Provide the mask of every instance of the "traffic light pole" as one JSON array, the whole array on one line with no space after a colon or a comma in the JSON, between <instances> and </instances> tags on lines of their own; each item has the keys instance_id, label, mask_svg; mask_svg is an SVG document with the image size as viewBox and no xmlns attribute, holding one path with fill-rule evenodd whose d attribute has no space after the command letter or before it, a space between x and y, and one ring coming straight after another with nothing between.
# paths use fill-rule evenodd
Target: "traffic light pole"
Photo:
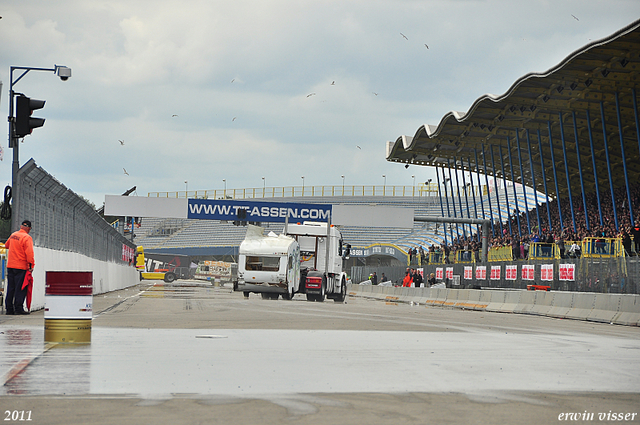
<instances>
[{"instance_id":1,"label":"traffic light pole","mask_svg":"<svg viewBox=\"0 0 640 425\"><path fill-rule=\"evenodd\" d=\"M12 176L12 186L11 191L13 200L12 204L11 225L11 231L17 231L20 226L19 202L15 202L20 193L19 188L18 172L20 167L19 158L19 141L15 134L14 103L14 98L15 94L13 90L14 85L18 83L29 71L44 71L56 73L63 81L68 79L71 75L70 68L63 66L55 65L54 68L15 67L10 68L9 112L8 120L9 124L9 147L13 149ZM23 71L18 78L14 80L14 71L21 70Z\"/></svg>"}]
</instances>

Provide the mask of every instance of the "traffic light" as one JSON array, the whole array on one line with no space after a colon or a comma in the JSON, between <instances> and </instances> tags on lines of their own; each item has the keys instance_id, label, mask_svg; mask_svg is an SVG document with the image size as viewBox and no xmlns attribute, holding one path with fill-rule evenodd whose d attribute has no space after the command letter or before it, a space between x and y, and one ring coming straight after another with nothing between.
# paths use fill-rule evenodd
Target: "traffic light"
<instances>
[{"instance_id":1,"label":"traffic light","mask_svg":"<svg viewBox=\"0 0 640 425\"><path fill-rule=\"evenodd\" d=\"M38 100L29 98L23 95L19 95L16 100L17 100L15 123L15 136L19 138L31 134L33 128L37 128L44 125L45 119L31 117L34 110L43 108L45 104L45 100Z\"/></svg>"}]
</instances>

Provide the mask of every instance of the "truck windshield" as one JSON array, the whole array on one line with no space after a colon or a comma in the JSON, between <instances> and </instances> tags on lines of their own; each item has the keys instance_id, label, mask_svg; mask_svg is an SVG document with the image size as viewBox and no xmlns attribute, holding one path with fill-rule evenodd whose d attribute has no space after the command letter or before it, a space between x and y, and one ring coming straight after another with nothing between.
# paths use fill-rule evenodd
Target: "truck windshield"
<instances>
[{"instance_id":1,"label":"truck windshield","mask_svg":"<svg viewBox=\"0 0 640 425\"><path fill-rule=\"evenodd\" d=\"M246 270L257 271L279 271L280 257L249 256L246 256Z\"/></svg>"}]
</instances>

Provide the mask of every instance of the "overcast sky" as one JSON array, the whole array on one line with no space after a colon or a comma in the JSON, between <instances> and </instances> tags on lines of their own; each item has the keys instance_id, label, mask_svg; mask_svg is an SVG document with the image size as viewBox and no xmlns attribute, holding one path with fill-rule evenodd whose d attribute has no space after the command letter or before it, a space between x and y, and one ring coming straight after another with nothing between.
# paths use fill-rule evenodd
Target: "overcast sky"
<instances>
[{"instance_id":1,"label":"overcast sky","mask_svg":"<svg viewBox=\"0 0 640 425\"><path fill-rule=\"evenodd\" d=\"M530 72L545 72L576 50L640 18L640 0L431 0L301 1L269 0L79 0L75 1L13 0L0 5L0 78L3 83L0 112L7 117L10 66L53 68L54 64L70 66L73 76L63 83L51 72L29 72L13 89L48 103L33 115L47 120L20 144L20 164L31 159L73 191L101 206L106 194L120 194L135 185L140 196L159 191L185 191L212 189L235 188L302 186L325 185L345 185L383 185L408 185L436 176L430 168L390 163L385 160L385 144L404 134L412 136L422 124L436 125L449 110L466 111L483 93L503 94L517 79ZM11 184L12 153L6 137L0 140L5 159L0 163L0 183Z\"/></svg>"}]
</instances>

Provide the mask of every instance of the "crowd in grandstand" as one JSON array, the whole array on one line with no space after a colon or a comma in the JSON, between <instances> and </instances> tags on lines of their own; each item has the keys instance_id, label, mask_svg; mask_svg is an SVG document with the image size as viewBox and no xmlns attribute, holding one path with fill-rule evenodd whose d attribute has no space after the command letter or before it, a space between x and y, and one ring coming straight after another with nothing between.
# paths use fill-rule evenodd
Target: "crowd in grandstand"
<instances>
[{"instance_id":1,"label":"crowd in grandstand","mask_svg":"<svg viewBox=\"0 0 640 425\"><path fill-rule=\"evenodd\" d=\"M489 242L490 248L501 247L512 247L512 259L528 259L530 244L538 242L557 245L561 258L570 257L579 257L581 253L581 242L587 238L605 239L610 238L620 239L627 256L640 254L640 215L635 219L632 226L626 187L614 190L616 209L615 216L610 191L601 191L599 199L596 193L587 195L584 203L581 195L572 197L573 211L569 199L560 200L562 216L558 213L558 203L553 201L534 208L528 212L515 210L505 223L495 220L492 226L493 234ZM471 254L478 260L481 247L479 235L475 233L471 235L461 235L441 245L432 245L425 251L421 245L408 251L412 263L417 262L419 258L422 265L431 261L440 262L440 254L444 254L445 263L449 261L451 253L462 252L463 260L471 261ZM640 185L634 184L629 189L632 211L638 212L640 208Z\"/></svg>"}]
</instances>

